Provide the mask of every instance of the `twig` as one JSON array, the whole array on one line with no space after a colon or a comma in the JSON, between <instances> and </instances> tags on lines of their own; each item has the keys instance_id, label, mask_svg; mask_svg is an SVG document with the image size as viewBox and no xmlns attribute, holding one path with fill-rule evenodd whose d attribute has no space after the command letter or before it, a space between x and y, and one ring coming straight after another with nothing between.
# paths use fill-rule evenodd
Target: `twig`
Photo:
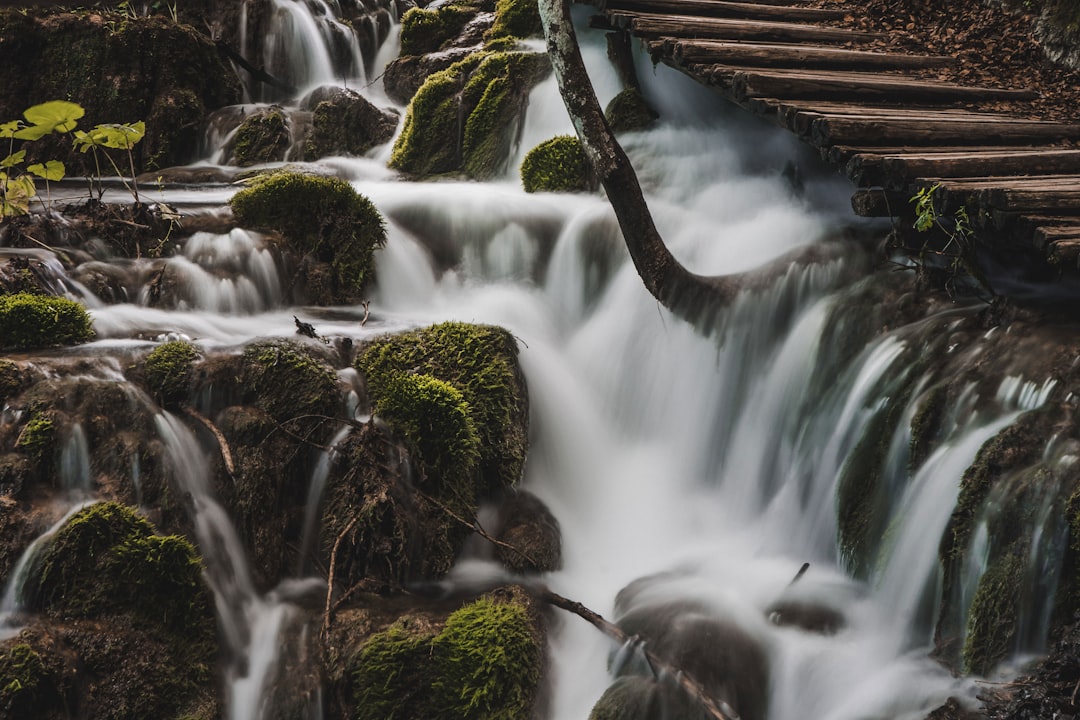
<instances>
[{"instance_id":1,"label":"twig","mask_svg":"<svg viewBox=\"0 0 1080 720\"><path fill-rule=\"evenodd\" d=\"M461 517L455 513L444 504L430 495L418 491L421 497L433 504L456 521L470 528L483 538L492 544L513 552L519 556L533 567L539 567L539 564L526 553L518 548L505 542L499 540L488 533L481 525L477 519L471 522Z\"/></svg>"},{"instance_id":2,"label":"twig","mask_svg":"<svg viewBox=\"0 0 1080 720\"><path fill-rule=\"evenodd\" d=\"M322 630L322 637L327 637L329 631L332 606L331 605L333 593L337 554L341 544L345 537L355 525L359 519L358 515L353 517L341 532L336 539L331 553L327 584L327 591Z\"/></svg>"},{"instance_id":3,"label":"twig","mask_svg":"<svg viewBox=\"0 0 1080 720\"><path fill-rule=\"evenodd\" d=\"M360 323L361 327L365 326L369 318L370 314L369 308L370 304L370 301L366 300L361 303L364 309L364 315Z\"/></svg>"},{"instance_id":4,"label":"twig","mask_svg":"<svg viewBox=\"0 0 1080 720\"><path fill-rule=\"evenodd\" d=\"M215 436L227 471L231 479L235 480L235 468L230 448L225 437L218 427L208 418L204 416L192 407L188 406L184 406L183 411L202 424Z\"/></svg>"},{"instance_id":5,"label":"twig","mask_svg":"<svg viewBox=\"0 0 1080 720\"><path fill-rule=\"evenodd\" d=\"M793 585L803 577L810 567L810 563L804 562L803 564L792 580L790 581L789 586Z\"/></svg>"}]
</instances>

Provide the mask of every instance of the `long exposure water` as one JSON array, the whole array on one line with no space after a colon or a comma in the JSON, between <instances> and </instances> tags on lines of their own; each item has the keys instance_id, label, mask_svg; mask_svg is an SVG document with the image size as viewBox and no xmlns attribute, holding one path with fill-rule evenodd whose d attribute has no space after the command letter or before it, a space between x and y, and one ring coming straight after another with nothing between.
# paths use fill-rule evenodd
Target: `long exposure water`
<instances>
[{"instance_id":1,"label":"long exposure water","mask_svg":"<svg viewBox=\"0 0 1080 720\"><path fill-rule=\"evenodd\" d=\"M761 644L770 662L769 719L920 718L950 695L972 695L972 687L928 658L932 630L920 608L933 598L938 578L937 547L965 469L982 443L1024 411L1044 403L1050 390L1040 378L1013 378L994 397L958 410L947 440L898 488L885 549L866 582L848 578L837 549L836 488L844 463L887 397L909 339L897 331L867 346L852 363L830 364L828 323L844 310L841 292L866 250L839 237L851 223L846 186L818 173L794 140L753 124L679 74L644 62L639 67L646 95L664 114L657 128L623 137L665 241L686 265L704 275L749 270L792 249L816 243L842 247L831 263L793 269L769 290L742 297L711 327L695 328L661 308L645 291L626 254L609 208L600 195L530 195L521 190L515 170L492 182L407 183L385 168L386 146L361 159L336 158L323 161L376 204L388 221L389 243L378 255L378 289L366 327L361 307L324 310L284 306L280 281L257 232L197 233L169 263L184 282L175 309L150 308L133 292L130 304L92 304L98 348L149 344L138 336L187 337L206 348L233 348L257 337L294 335L293 315L314 324L324 336L363 337L448 319L504 325L518 338L530 393L532 437L524 484L553 510L563 530L564 568L545 579L554 590L611 616L618 591L635 579L666 572L666 578L644 592L646 599L693 598L733 622ZM202 520L197 526L229 646L245 659L242 670L230 669L230 719L257 720L264 711L264 679L292 604L253 591L238 544L190 465L194 439L173 417L160 414L157 427L185 475ZM552 627L552 719L584 718L608 684L609 640L576 618L566 617ZM334 81L317 42L342 30L317 27L302 3L275 0L284 23L267 49L266 64L296 63L294 78L304 83ZM766 609L781 596L804 561L811 565L797 592L842 613L846 625L834 635L810 634L768 623ZM552 79L534 90L518 156L537 142L572 130ZM619 87L594 37L584 49L602 103ZM165 202L218 208L233 189L163 192ZM81 477L79 436L69 440L74 476ZM350 51L352 80L364 77L358 51ZM790 165L803 165L804 182L791 183Z\"/></svg>"}]
</instances>

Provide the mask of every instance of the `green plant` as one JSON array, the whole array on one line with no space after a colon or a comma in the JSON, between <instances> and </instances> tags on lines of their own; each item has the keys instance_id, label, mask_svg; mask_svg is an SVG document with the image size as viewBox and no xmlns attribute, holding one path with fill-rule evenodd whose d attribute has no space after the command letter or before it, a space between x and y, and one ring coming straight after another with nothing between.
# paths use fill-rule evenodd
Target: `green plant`
<instances>
[{"instance_id":1,"label":"green plant","mask_svg":"<svg viewBox=\"0 0 1080 720\"><path fill-rule=\"evenodd\" d=\"M133 149L145 136L145 122L140 121L130 124L122 124L110 123L97 125L88 132L79 130L74 133L74 147L82 153L92 151L98 180L98 200L103 196L99 155L103 155L110 163L126 189L131 193L136 205L141 204L139 196L134 162ZM120 149L126 151L131 177L130 184L111 155L106 150L109 149Z\"/></svg>"},{"instance_id":2,"label":"green plant","mask_svg":"<svg viewBox=\"0 0 1080 720\"><path fill-rule=\"evenodd\" d=\"M62 297L46 296L22 292L8 295L0 295L0 349L20 350L69 345L84 342L92 338L94 334L90 317L83 306L77 302Z\"/></svg>"},{"instance_id":3,"label":"green plant","mask_svg":"<svg viewBox=\"0 0 1080 720\"><path fill-rule=\"evenodd\" d=\"M31 200L37 193L33 176L41 177L47 182L61 180L67 172L64 164L57 160L49 160L44 163L36 163L27 167L25 173L16 173L16 168L24 162L27 152L26 148L15 151L14 141L34 142L52 133L66 133L73 130L84 113L83 108L77 104L65 101L51 101L30 107L23 113L24 119L6 122L0 125L0 139L7 138L9 142L8 154L0 163L0 218L28 213ZM48 201L51 206L51 190Z\"/></svg>"},{"instance_id":4,"label":"green plant","mask_svg":"<svg viewBox=\"0 0 1080 720\"><path fill-rule=\"evenodd\" d=\"M974 233L966 206L961 204L950 217L940 213L936 207L937 195L941 187L940 182L919 189L909 200L914 206L913 228L921 234L936 231L937 237L944 240L932 243L930 238L918 249L918 266L924 269L929 267L928 259L932 257L945 262L947 273L945 288L951 294L955 294L957 278L970 277L993 298L995 293L977 266L973 249Z\"/></svg>"}]
</instances>

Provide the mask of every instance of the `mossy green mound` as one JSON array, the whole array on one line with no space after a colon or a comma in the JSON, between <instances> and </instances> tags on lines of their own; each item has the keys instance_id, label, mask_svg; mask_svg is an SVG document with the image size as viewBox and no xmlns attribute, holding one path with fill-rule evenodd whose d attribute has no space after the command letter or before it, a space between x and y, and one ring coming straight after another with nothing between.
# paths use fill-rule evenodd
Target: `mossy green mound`
<instances>
[{"instance_id":1,"label":"mossy green mound","mask_svg":"<svg viewBox=\"0 0 1080 720\"><path fill-rule=\"evenodd\" d=\"M61 695L57 692L56 680L39 653L26 643L21 642L0 649L0 716L7 718L37 718L52 710L60 710L63 704Z\"/></svg>"},{"instance_id":2,"label":"mossy green mound","mask_svg":"<svg viewBox=\"0 0 1080 720\"><path fill-rule=\"evenodd\" d=\"M38 461L45 459L53 448L56 432L55 423L47 412L38 411L33 413L16 438L15 448Z\"/></svg>"},{"instance_id":3,"label":"mossy green mound","mask_svg":"<svg viewBox=\"0 0 1080 720\"><path fill-rule=\"evenodd\" d=\"M437 489L453 496L468 510L474 502L470 480L479 459L480 438L463 395L458 389L449 383L429 375L400 373L393 377L375 405L375 412L389 423L396 433L404 437L425 471L425 475L439 484Z\"/></svg>"},{"instance_id":4,"label":"mossy green mound","mask_svg":"<svg viewBox=\"0 0 1080 720\"><path fill-rule=\"evenodd\" d=\"M409 105L401 134L396 141L390 162L391 167L416 176L426 176L460 172L473 179L489 179L505 169L523 115L529 90L550 72L550 63L546 55L538 53L497 52L476 54L428 77Z\"/></svg>"},{"instance_id":5,"label":"mossy green mound","mask_svg":"<svg viewBox=\"0 0 1080 720\"><path fill-rule=\"evenodd\" d=\"M964 672L986 675L1012 652L1017 629L1025 567L1024 560L1015 554L1008 554L990 566L980 580L968 614L967 630L962 655Z\"/></svg>"},{"instance_id":6,"label":"mossy green mound","mask_svg":"<svg viewBox=\"0 0 1080 720\"><path fill-rule=\"evenodd\" d=\"M479 9L465 2L448 4L436 9L430 9L414 7L407 10L401 18L400 56L420 55L439 51L445 43L458 35L467 23L477 15Z\"/></svg>"},{"instance_id":7,"label":"mossy green mound","mask_svg":"<svg viewBox=\"0 0 1080 720\"><path fill-rule=\"evenodd\" d=\"M631 132L649 129L655 124L659 115L648 103L637 88L627 88L616 95L608 104L605 109L605 116L612 132L616 133Z\"/></svg>"},{"instance_id":8,"label":"mossy green mound","mask_svg":"<svg viewBox=\"0 0 1080 720\"><path fill-rule=\"evenodd\" d=\"M242 122L236 132L233 154L236 164L240 166L247 166L283 160L290 144L290 134L288 124L284 114L280 108L274 107L251 115Z\"/></svg>"},{"instance_id":9,"label":"mossy green mound","mask_svg":"<svg viewBox=\"0 0 1080 720\"><path fill-rule=\"evenodd\" d=\"M489 40L508 37L515 38L526 38L542 36L543 32L538 7L536 0L496 0L496 20L486 37Z\"/></svg>"},{"instance_id":10,"label":"mossy green mound","mask_svg":"<svg viewBox=\"0 0 1080 720\"><path fill-rule=\"evenodd\" d=\"M542 638L525 602L515 593L508 597L486 596L450 614L441 632L433 633L423 626L412 628L402 620L370 638L361 651L352 674L356 691L355 720L426 717L459 718L466 720L517 720L528 717L536 699L543 661Z\"/></svg>"},{"instance_id":11,"label":"mossy green mound","mask_svg":"<svg viewBox=\"0 0 1080 720\"><path fill-rule=\"evenodd\" d=\"M399 377L409 373L422 373L450 384L462 394L480 439L480 467L484 489L492 490L514 486L521 477L527 452L528 432L528 402L525 382L517 362L517 345L512 335L502 328L456 322L448 322L375 340L356 358L356 367L366 377L369 391L376 404L385 403Z\"/></svg>"},{"instance_id":12,"label":"mossy green mound","mask_svg":"<svg viewBox=\"0 0 1080 720\"><path fill-rule=\"evenodd\" d=\"M341 399L334 372L300 343L283 340L258 341L244 350L241 384L242 401L266 412L278 422L304 416L337 416Z\"/></svg>"},{"instance_id":13,"label":"mossy green mound","mask_svg":"<svg viewBox=\"0 0 1080 720\"><path fill-rule=\"evenodd\" d=\"M147 386L163 405L172 406L182 402L189 394L192 374L195 362L198 357L198 351L191 343L184 341L171 341L163 344L151 351L144 362L144 375Z\"/></svg>"},{"instance_id":14,"label":"mossy green mound","mask_svg":"<svg viewBox=\"0 0 1080 720\"><path fill-rule=\"evenodd\" d=\"M82 305L66 298L24 293L0 295L0 350L24 350L77 344L91 339L94 334L90 317Z\"/></svg>"},{"instance_id":15,"label":"mossy green mound","mask_svg":"<svg viewBox=\"0 0 1080 720\"><path fill-rule=\"evenodd\" d=\"M594 190L597 184L587 157L579 139L573 136L565 135L553 138L540 144L527 153L522 163L521 170L522 183L526 192L588 192Z\"/></svg>"},{"instance_id":16,"label":"mossy green mound","mask_svg":"<svg viewBox=\"0 0 1080 720\"><path fill-rule=\"evenodd\" d=\"M230 201L231 207L241 225L262 229L280 231L287 244L297 255L310 257L332 267L332 297L341 302L359 300L374 275L374 251L386 243L385 221L370 200L356 192L347 182L336 178L319 177L283 171L259 178L249 187L237 193Z\"/></svg>"}]
</instances>

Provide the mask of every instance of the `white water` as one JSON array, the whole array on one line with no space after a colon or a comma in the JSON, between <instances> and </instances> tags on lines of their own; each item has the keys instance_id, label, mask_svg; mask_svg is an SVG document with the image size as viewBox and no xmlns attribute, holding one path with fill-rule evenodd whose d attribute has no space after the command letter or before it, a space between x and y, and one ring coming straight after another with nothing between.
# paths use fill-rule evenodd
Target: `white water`
<instances>
[{"instance_id":1,"label":"white water","mask_svg":"<svg viewBox=\"0 0 1080 720\"><path fill-rule=\"evenodd\" d=\"M562 525L565 568L546 579L554 589L610 616L618 590L645 574L676 572L653 596L698 599L733 620L761 643L770 659L769 720L917 718L952 694L970 695L972 689L927 658L929 638L916 615L936 579L937 547L963 472L981 443L1024 411L1045 402L1051 387L1017 377L1001 387L992 418L963 412L949 438L901 490L887 549L871 585L852 582L837 567L835 504L836 481L848 455L884 399L888 377L898 372L905 340L889 335L864 351L851 368L818 366L826 324L837 308L834 294L843 262L794 271L767 292L740 299L709 333L694 329L658 306L640 285L602 197L524 195L513 176L496 183L405 184L371 161L338 159L327 164L350 178L388 216L389 244L378 256L380 285L368 327L359 328L362 308L349 308L329 318L310 308L282 308L281 279L251 232L193 236L167 265L184 279L176 306L114 305L94 309L99 349L145 342L142 337L190 337L205 347L234 346L263 336L293 336L293 314L314 323L321 335L357 338L446 319L501 324L520 338L531 401L532 443L524 485L547 503ZM801 196L782 179L780 169L798 153L790 138L747 125L680 75L661 68L645 75L646 90L669 115L661 128L625 138L666 241L683 261L700 273L737 272L823 238L849 218L833 210L847 201L825 181L813 182ZM156 420L174 467L194 503L199 546L206 560L230 662L227 679L229 720L262 718L282 636L298 609L279 592L257 593L235 530L208 490L206 455L188 428L167 414ZM552 628L553 720L584 718L608 683L606 639L573 617ZM326 46L329 31L301 12L304 3L276 0L282 29L265 64L274 67L285 53L299 85L335 82ZM843 612L847 625L832 637L767 624L764 614L804 561L813 565L797 590ZM522 149L571 128L550 81L534 92ZM613 79L596 47L587 47L602 100L614 94ZM311 497L318 498L325 468L314 468ZM207 204L222 202L227 193L195 195Z\"/></svg>"}]
</instances>

